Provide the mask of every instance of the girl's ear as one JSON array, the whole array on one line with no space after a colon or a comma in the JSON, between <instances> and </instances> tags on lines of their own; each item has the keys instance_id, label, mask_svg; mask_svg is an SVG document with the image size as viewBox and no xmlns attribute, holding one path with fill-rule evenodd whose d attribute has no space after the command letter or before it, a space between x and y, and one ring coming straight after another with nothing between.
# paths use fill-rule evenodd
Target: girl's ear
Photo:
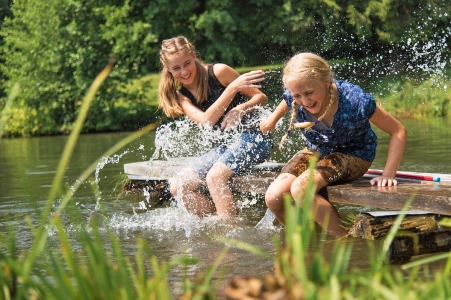
<instances>
[{"instance_id":1,"label":"girl's ear","mask_svg":"<svg viewBox=\"0 0 451 300\"><path fill-rule=\"evenodd\" d=\"M329 89L330 87L331 81L329 78L325 83L326 89Z\"/></svg>"},{"instance_id":2,"label":"girl's ear","mask_svg":"<svg viewBox=\"0 0 451 300\"><path fill-rule=\"evenodd\" d=\"M197 58L197 54L194 50L193 55L195 60Z\"/></svg>"}]
</instances>

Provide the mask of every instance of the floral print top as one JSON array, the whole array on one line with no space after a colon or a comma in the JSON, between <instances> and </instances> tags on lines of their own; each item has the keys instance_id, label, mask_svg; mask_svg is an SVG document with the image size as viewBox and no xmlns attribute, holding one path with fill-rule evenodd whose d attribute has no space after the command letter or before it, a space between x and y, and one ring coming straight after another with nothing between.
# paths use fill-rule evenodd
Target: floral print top
<instances>
[{"instance_id":1,"label":"floral print top","mask_svg":"<svg viewBox=\"0 0 451 300\"><path fill-rule=\"evenodd\" d=\"M338 109L334 116L334 119L331 127L323 131L318 131L311 128L307 129L301 129L306 139L306 146L311 150L319 150L321 155L327 155L334 152L337 152L357 157L370 162L374 160L376 152L376 148L378 140L376 134L372 129L369 121L376 109L376 103L374 97L370 94L365 92L358 86L345 81L334 79L338 89ZM283 97L291 111L293 98L289 90L285 90L283 94ZM306 116L302 107L298 105L298 112L297 121L302 122L306 121Z\"/></svg>"}]
</instances>

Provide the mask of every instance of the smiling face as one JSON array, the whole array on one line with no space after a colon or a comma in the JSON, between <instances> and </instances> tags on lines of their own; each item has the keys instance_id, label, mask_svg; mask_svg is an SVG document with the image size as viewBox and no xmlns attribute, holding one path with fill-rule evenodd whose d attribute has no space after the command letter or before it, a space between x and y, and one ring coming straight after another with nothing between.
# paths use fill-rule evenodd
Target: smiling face
<instances>
[{"instance_id":1,"label":"smiling face","mask_svg":"<svg viewBox=\"0 0 451 300\"><path fill-rule=\"evenodd\" d=\"M291 93L294 101L298 104L303 107L307 110L312 114L317 117L324 113L329 103L330 99L330 93L329 91L330 81L328 80L324 82L320 80L293 80L286 83L286 86Z\"/></svg>"},{"instance_id":2,"label":"smiling face","mask_svg":"<svg viewBox=\"0 0 451 300\"><path fill-rule=\"evenodd\" d=\"M182 85L187 86L195 83L195 80L197 72L195 61L196 59L195 55L191 54L185 54L181 52L171 54L168 58L166 65L169 71L177 81L179 81Z\"/></svg>"}]
</instances>

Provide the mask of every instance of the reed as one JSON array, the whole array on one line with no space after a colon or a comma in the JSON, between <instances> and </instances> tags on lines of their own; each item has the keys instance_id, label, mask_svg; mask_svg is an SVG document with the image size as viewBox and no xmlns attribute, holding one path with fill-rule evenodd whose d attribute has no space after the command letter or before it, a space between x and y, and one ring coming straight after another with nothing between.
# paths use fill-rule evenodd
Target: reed
<instances>
[{"instance_id":1,"label":"reed","mask_svg":"<svg viewBox=\"0 0 451 300\"><path fill-rule=\"evenodd\" d=\"M411 203L414 199L414 195L409 199L386 237L383 245L377 253L370 243L369 268L365 270L350 268L349 264L353 246L352 240L348 237L334 241L330 255L327 259L324 250L326 245L325 232L316 232L318 228L315 224L311 207L315 190L311 180L303 198L304 208L294 204L290 197L285 198L286 226L283 240L276 239L275 243L277 251L274 261L274 273L261 279L259 284L260 288L257 292L251 288L251 280L236 279L232 280L228 287L228 299L242 299L253 296L249 299L449 299L451 295L451 252L432 256L400 266L390 265L387 261L387 252ZM255 254L260 254L259 250L241 242L228 240L224 242L244 249L248 249ZM443 270L429 272L428 263L439 260L446 261ZM310 164L311 177L315 163L314 159ZM443 225L449 224L447 220Z\"/></svg>"},{"instance_id":2,"label":"reed","mask_svg":"<svg viewBox=\"0 0 451 300\"><path fill-rule=\"evenodd\" d=\"M3 134L4 128L5 123L8 115L10 114L10 110L14 100L16 97L19 90L20 85L19 83L15 83L6 102L5 106L2 110L0 121L0 141Z\"/></svg>"},{"instance_id":3,"label":"reed","mask_svg":"<svg viewBox=\"0 0 451 300\"><path fill-rule=\"evenodd\" d=\"M78 240L83 249L76 251L69 241L66 228L61 221L61 213L71 201L73 192L95 171L97 161L87 168L74 185L72 190L65 193L57 204L55 200L62 191L62 178L73 151L84 121L97 91L112 69L112 59L105 68L95 79L83 101L80 112L63 153L45 207L41 213L41 219L36 229L29 219L27 221L35 237L30 248L20 253L14 234L14 228L9 228L7 234L0 234L0 299L171 299L172 297L167 278L169 272L175 265L188 265L196 262L195 259L183 256L168 262L159 263L143 240L138 240L138 249L134 264L123 255L117 237L108 233L106 238L101 235L95 220L90 223L90 229L82 228ZM140 136L157 127L158 124L151 124L126 138L107 151L104 155L110 155ZM60 251L49 250L46 246L50 230L56 230ZM143 271L146 265L152 265L153 275ZM78 208L74 204L69 211L77 216ZM14 88L9 103L11 103L18 88ZM7 116L7 111L3 111L2 119ZM203 290L211 282L205 281ZM192 290L191 285L187 285L187 292ZM111 249L110 253L104 249Z\"/></svg>"}]
</instances>

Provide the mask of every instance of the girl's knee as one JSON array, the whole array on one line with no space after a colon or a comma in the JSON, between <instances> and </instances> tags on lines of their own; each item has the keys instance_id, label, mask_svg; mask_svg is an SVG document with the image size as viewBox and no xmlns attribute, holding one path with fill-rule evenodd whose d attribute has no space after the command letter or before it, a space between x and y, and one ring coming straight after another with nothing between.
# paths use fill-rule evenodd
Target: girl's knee
<instances>
[{"instance_id":1,"label":"girl's knee","mask_svg":"<svg viewBox=\"0 0 451 300\"><path fill-rule=\"evenodd\" d=\"M215 163L212 167L208 172L206 176L206 181L208 186L210 186L218 184L223 184L227 182L233 174L233 172L223 163Z\"/></svg>"},{"instance_id":2,"label":"girl's knee","mask_svg":"<svg viewBox=\"0 0 451 300\"><path fill-rule=\"evenodd\" d=\"M284 191L281 190L273 187L269 187L265 194L265 201L266 205L270 210L274 212L275 211L283 210L284 204Z\"/></svg>"},{"instance_id":3,"label":"girl's knee","mask_svg":"<svg viewBox=\"0 0 451 300\"><path fill-rule=\"evenodd\" d=\"M265 194L265 200L267 207L271 210L276 210L283 209L284 205L284 199L285 195L289 195L291 186L293 181L296 177L294 175L285 173L278 176L274 182L269 186Z\"/></svg>"},{"instance_id":4,"label":"girl's knee","mask_svg":"<svg viewBox=\"0 0 451 300\"><path fill-rule=\"evenodd\" d=\"M176 178L171 178L169 181L169 189L171 194L175 197L177 194L177 182Z\"/></svg>"},{"instance_id":5,"label":"girl's knee","mask_svg":"<svg viewBox=\"0 0 451 300\"><path fill-rule=\"evenodd\" d=\"M170 182L170 190L173 195L177 194L177 190L181 189L184 191L188 191L197 189L201 184L202 186L202 182L198 175L194 170L190 169L182 169Z\"/></svg>"}]
</instances>

